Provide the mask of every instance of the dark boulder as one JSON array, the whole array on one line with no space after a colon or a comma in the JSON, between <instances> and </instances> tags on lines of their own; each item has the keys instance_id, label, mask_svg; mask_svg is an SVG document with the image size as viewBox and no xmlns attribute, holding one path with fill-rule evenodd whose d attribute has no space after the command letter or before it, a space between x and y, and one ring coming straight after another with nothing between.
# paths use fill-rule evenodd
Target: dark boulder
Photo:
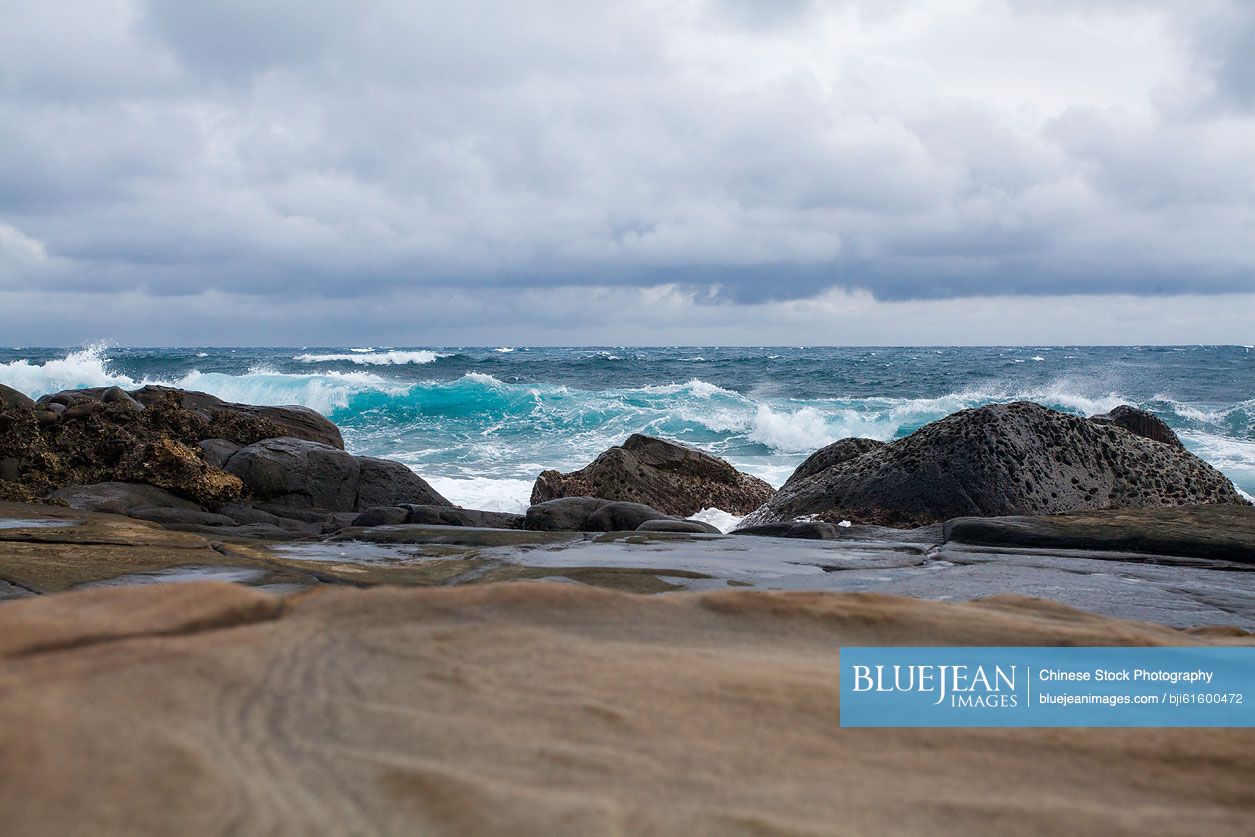
<instances>
[{"instance_id":1,"label":"dark boulder","mask_svg":"<svg viewBox=\"0 0 1255 837\"><path fill-rule=\"evenodd\" d=\"M452 505L403 464L386 460L358 457L333 447L300 439L284 437L259 441L241 448L227 460L223 469L239 478L250 496L273 505L346 512L405 502L445 505Z\"/></svg>"},{"instance_id":2,"label":"dark boulder","mask_svg":"<svg viewBox=\"0 0 1255 837\"><path fill-rule=\"evenodd\" d=\"M1152 413L1126 405L1120 405L1107 413L1090 417L1090 421L1113 425L1145 438L1184 449L1184 446L1173 430L1161 419Z\"/></svg>"},{"instance_id":3,"label":"dark boulder","mask_svg":"<svg viewBox=\"0 0 1255 837\"><path fill-rule=\"evenodd\" d=\"M404 504L453 505L404 464L391 460L368 457L358 457L360 471L355 510L379 506Z\"/></svg>"},{"instance_id":4,"label":"dark boulder","mask_svg":"<svg viewBox=\"0 0 1255 837\"><path fill-rule=\"evenodd\" d=\"M535 504L566 497L590 497L645 504L667 514L686 517L706 508L718 508L734 514L745 514L759 507L771 497L774 491L766 482L738 471L724 460L686 445L634 433L622 446L609 448L583 469L567 474L551 470L543 472L534 485L531 501Z\"/></svg>"},{"instance_id":5,"label":"dark boulder","mask_svg":"<svg viewBox=\"0 0 1255 837\"><path fill-rule=\"evenodd\" d=\"M642 532L655 532L701 534L722 534L721 530L714 526L703 521L688 519L674 519L667 518L648 520L640 524L635 531Z\"/></svg>"},{"instance_id":6,"label":"dark boulder","mask_svg":"<svg viewBox=\"0 0 1255 837\"><path fill-rule=\"evenodd\" d=\"M786 486L839 464L884 446L884 442L867 438L851 437L839 440L815 452L800 464L784 484Z\"/></svg>"},{"instance_id":7,"label":"dark boulder","mask_svg":"<svg viewBox=\"0 0 1255 837\"><path fill-rule=\"evenodd\" d=\"M467 509L435 505L412 504L404 507L408 510L407 524L439 525L484 528L507 529L523 529L524 516L510 513Z\"/></svg>"},{"instance_id":8,"label":"dark boulder","mask_svg":"<svg viewBox=\"0 0 1255 837\"><path fill-rule=\"evenodd\" d=\"M634 531L648 521L667 519L671 517L656 509L641 503L618 501L612 501L606 503L591 514L587 519L584 526L584 531Z\"/></svg>"},{"instance_id":9,"label":"dark boulder","mask_svg":"<svg viewBox=\"0 0 1255 837\"><path fill-rule=\"evenodd\" d=\"M1246 503L1226 477L1203 461L1179 447L1147 439L1116 426L1068 415L1026 401L962 411L930 424L905 437L792 482L761 509L745 518L744 527L813 516L829 522L847 520L900 527L921 525L964 516L1034 515L1104 508L1169 506L1203 503Z\"/></svg>"},{"instance_id":10,"label":"dark boulder","mask_svg":"<svg viewBox=\"0 0 1255 837\"><path fill-rule=\"evenodd\" d=\"M213 467L222 468L230 457L243 446L228 439L215 438L198 441L197 446L205 462Z\"/></svg>"},{"instance_id":11,"label":"dark boulder","mask_svg":"<svg viewBox=\"0 0 1255 837\"><path fill-rule=\"evenodd\" d=\"M818 521L803 521L799 522L780 522L755 525L734 530L731 534L757 536L822 540L835 540L839 538L837 528L829 523Z\"/></svg>"},{"instance_id":12,"label":"dark boulder","mask_svg":"<svg viewBox=\"0 0 1255 837\"><path fill-rule=\"evenodd\" d=\"M0 407L9 408L18 408L34 410L36 406L36 402L21 392L5 385L0 384Z\"/></svg>"},{"instance_id":13,"label":"dark boulder","mask_svg":"<svg viewBox=\"0 0 1255 837\"><path fill-rule=\"evenodd\" d=\"M141 508L154 509L160 508L183 511L202 511L197 504L163 489L146 484L119 482L106 482L98 484L70 486L53 491L49 498L63 503L69 507L83 511L128 515L132 510Z\"/></svg>"},{"instance_id":14,"label":"dark boulder","mask_svg":"<svg viewBox=\"0 0 1255 837\"><path fill-rule=\"evenodd\" d=\"M642 504L607 500L594 497L566 497L531 505L527 512L523 524L524 529L542 531L634 531L647 520L674 519L658 510Z\"/></svg>"},{"instance_id":15,"label":"dark boulder","mask_svg":"<svg viewBox=\"0 0 1255 837\"><path fill-rule=\"evenodd\" d=\"M369 527L385 525L395 525L408 522L409 516L409 510L395 506L369 507L354 518L351 525L355 527Z\"/></svg>"}]
</instances>

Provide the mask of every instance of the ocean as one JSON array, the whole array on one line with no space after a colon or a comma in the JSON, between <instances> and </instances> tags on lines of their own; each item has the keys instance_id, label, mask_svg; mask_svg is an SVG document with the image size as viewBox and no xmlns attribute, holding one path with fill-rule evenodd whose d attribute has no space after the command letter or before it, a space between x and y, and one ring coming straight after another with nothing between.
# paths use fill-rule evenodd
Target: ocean
<instances>
[{"instance_id":1,"label":"ocean","mask_svg":"<svg viewBox=\"0 0 1255 837\"><path fill-rule=\"evenodd\" d=\"M518 511L526 507L532 483L541 469L576 469L636 431L697 445L778 486L809 453L835 440L854 435L890 441L961 408L1026 398L1076 415L1091 415L1125 402L1152 411L1176 430L1189 449L1222 471L1247 495L1255 494L1255 350L1251 346L922 348L710 347L536 347L136 348L95 346L82 349L28 348L0 349L0 381L34 397L68 388L159 383L209 392L228 400L257 404L302 404L326 414L341 427L351 452L402 460L453 502L480 509Z\"/></svg>"}]
</instances>

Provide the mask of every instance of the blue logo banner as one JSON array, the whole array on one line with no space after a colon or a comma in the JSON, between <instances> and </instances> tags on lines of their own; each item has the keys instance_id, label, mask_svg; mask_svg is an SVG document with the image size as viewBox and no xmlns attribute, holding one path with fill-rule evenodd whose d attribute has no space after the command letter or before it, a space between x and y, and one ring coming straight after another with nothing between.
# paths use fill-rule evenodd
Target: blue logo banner
<instances>
[{"instance_id":1,"label":"blue logo banner","mask_svg":"<svg viewBox=\"0 0 1255 837\"><path fill-rule=\"evenodd\" d=\"M840 724L846 727L1255 727L1255 647L848 647L840 651Z\"/></svg>"}]
</instances>

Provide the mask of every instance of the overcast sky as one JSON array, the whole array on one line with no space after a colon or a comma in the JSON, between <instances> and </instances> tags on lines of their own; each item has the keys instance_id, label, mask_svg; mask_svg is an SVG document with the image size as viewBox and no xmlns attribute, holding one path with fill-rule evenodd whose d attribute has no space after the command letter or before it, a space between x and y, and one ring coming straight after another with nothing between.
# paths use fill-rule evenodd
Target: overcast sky
<instances>
[{"instance_id":1,"label":"overcast sky","mask_svg":"<svg viewBox=\"0 0 1255 837\"><path fill-rule=\"evenodd\" d=\"M0 345L64 345L107 338L124 344L1033 343L1255 342L1255 2L1108 0L647 0L643 2L422 2L418 0L0 0Z\"/></svg>"}]
</instances>

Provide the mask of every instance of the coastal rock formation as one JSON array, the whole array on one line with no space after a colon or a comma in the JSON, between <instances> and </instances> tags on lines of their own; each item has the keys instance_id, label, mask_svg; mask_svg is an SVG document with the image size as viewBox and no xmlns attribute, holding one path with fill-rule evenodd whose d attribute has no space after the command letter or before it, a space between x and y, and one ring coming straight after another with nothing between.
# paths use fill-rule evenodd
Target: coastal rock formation
<instances>
[{"instance_id":1,"label":"coastal rock formation","mask_svg":"<svg viewBox=\"0 0 1255 837\"><path fill-rule=\"evenodd\" d=\"M524 529L540 531L632 531L648 520L677 519L645 504L610 500L588 496L565 497L534 504L527 511L523 524Z\"/></svg>"},{"instance_id":2,"label":"coastal rock formation","mask_svg":"<svg viewBox=\"0 0 1255 837\"><path fill-rule=\"evenodd\" d=\"M211 424L229 427L241 423L247 427L249 418L266 422L265 435L248 441L264 438L289 437L322 443L340 449L345 447L338 427L328 419L312 409L298 405L276 406L261 406L228 402L206 393L156 385L148 385L129 393L138 403L145 405L159 401L169 396L175 396L182 408ZM236 441L255 435L256 432L219 434ZM73 391L81 394L90 390Z\"/></svg>"},{"instance_id":3,"label":"coastal rock formation","mask_svg":"<svg viewBox=\"0 0 1255 837\"><path fill-rule=\"evenodd\" d=\"M830 523L819 521L780 521L749 526L736 529L732 534L743 535L818 540L838 540L837 528Z\"/></svg>"},{"instance_id":4,"label":"coastal rock formation","mask_svg":"<svg viewBox=\"0 0 1255 837\"><path fill-rule=\"evenodd\" d=\"M1115 425L1071 416L1027 401L961 411L926 426L907 437L839 461L829 467L790 482L761 509L745 518L744 527L811 516L833 523L842 520L896 526L915 526L963 516L1034 515L1107 508L1172 506L1203 503L1246 503L1225 476L1181 447L1148 439Z\"/></svg>"},{"instance_id":5,"label":"coastal rock formation","mask_svg":"<svg viewBox=\"0 0 1255 837\"><path fill-rule=\"evenodd\" d=\"M7 387L0 393L0 498L33 500L64 486L120 481L145 483L166 488L211 509L241 496L240 480L221 471L218 453L226 446L239 446L276 436L297 434L343 447L339 432L327 419L302 407L259 407L231 404L208 394L147 385L130 393L114 387L71 390L43 396L36 402ZM207 457L206 440L213 440Z\"/></svg>"},{"instance_id":6,"label":"coastal rock formation","mask_svg":"<svg viewBox=\"0 0 1255 837\"><path fill-rule=\"evenodd\" d=\"M394 461L356 456L325 444L293 438L272 438L242 447L228 458L223 467L225 471L238 477L251 496L275 505L342 511L362 511L369 508L407 503L448 506L452 504L406 466Z\"/></svg>"},{"instance_id":7,"label":"coastal rock formation","mask_svg":"<svg viewBox=\"0 0 1255 837\"><path fill-rule=\"evenodd\" d=\"M839 440L813 453L797 467L783 485L786 486L868 452L883 447L886 443L872 439L851 437Z\"/></svg>"},{"instance_id":8,"label":"coastal rock formation","mask_svg":"<svg viewBox=\"0 0 1255 837\"><path fill-rule=\"evenodd\" d=\"M1249 835L1254 750L1248 731L1225 729L845 729L840 726L841 673L837 647L886 645L1249 645L1250 636L1207 636L1097 616L1038 599L1007 595L961 605L879 595L738 591L646 597L565 584L507 584L427 590L330 588L289 600L230 584L203 583L89 590L0 605L0 752L0 803L7 832L21 835L274 833L587 835L619 830L655 834L1003 834L1008 833Z\"/></svg>"},{"instance_id":9,"label":"coastal rock formation","mask_svg":"<svg viewBox=\"0 0 1255 837\"><path fill-rule=\"evenodd\" d=\"M535 504L566 497L591 497L645 504L666 514L685 517L707 508L717 508L735 514L745 514L759 507L775 492L766 482L738 471L724 460L689 446L640 434L633 434L622 445L608 449L583 469L567 474L548 469L540 475L532 489L531 502Z\"/></svg>"},{"instance_id":10,"label":"coastal rock formation","mask_svg":"<svg viewBox=\"0 0 1255 837\"><path fill-rule=\"evenodd\" d=\"M460 508L447 505L429 504L403 504L396 506L384 506L368 508L351 521L354 527L407 524L508 529L521 529L524 519L523 515Z\"/></svg>"},{"instance_id":11,"label":"coastal rock formation","mask_svg":"<svg viewBox=\"0 0 1255 837\"><path fill-rule=\"evenodd\" d=\"M1142 437L1184 449L1184 446L1173 430L1161 419L1152 413L1126 405L1120 405L1105 414L1091 416L1089 421L1114 425Z\"/></svg>"}]
</instances>

